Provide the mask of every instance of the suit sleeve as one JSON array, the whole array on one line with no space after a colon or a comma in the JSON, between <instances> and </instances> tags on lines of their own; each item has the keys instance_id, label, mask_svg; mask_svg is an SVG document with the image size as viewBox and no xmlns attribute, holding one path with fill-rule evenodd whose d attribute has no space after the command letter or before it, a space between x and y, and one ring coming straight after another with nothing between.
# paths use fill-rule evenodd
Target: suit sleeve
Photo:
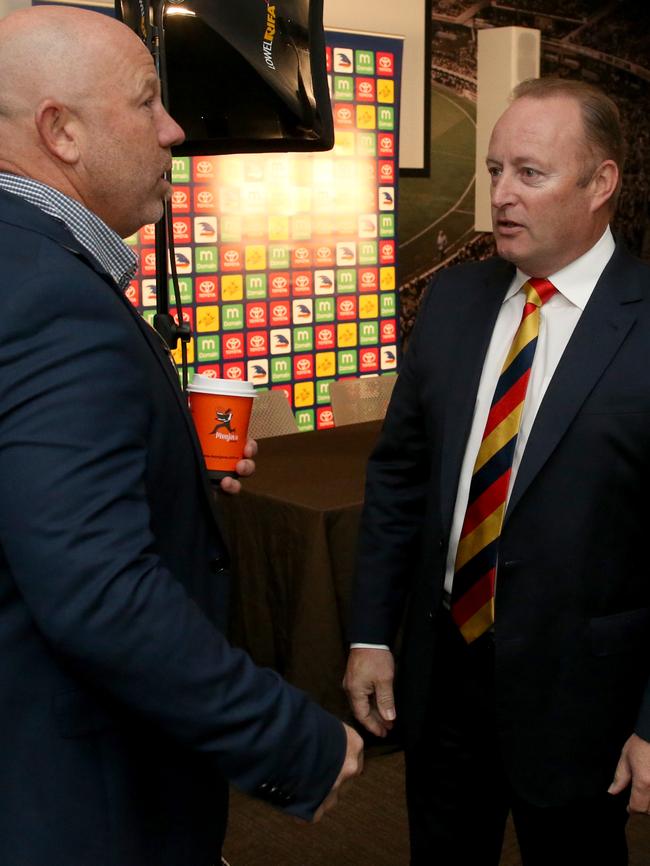
<instances>
[{"instance_id":1,"label":"suit sleeve","mask_svg":"<svg viewBox=\"0 0 650 866\"><path fill-rule=\"evenodd\" d=\"M49 275L13 288L0 325L0 361L3 371L0 401L0 539L11 577L44 639L56 656L83 680L190 749L201 752L224 775L247 792L279 791L278 804L294 815L309 818L325 797L339 772L346 751L343 725L271 671L257 668L245 653L231 648L161 561L151 529L146 474L150 440L158 422L143 394L144 378L133 362L128 342L137 338L137 325L115 311L123 302L82 264L66 276Z\"/></svg>"},{"instance_id":2,"label":"suit sleeve","mask_svg":"<svg viewBox=\"0 0 650 866\"><path fill-rule=\"evenodd\" d=\"M423 300L394 390L378 442L369 460L367 470L364 505L361 522L356 578L352 602L349 635L351 642L393 645L409 588L409 576L417 558L429 487L431 457L420 386L421 380L420 364L423 346L428 338L427 324L433 291L432 285Z\"/></svg>"}]
</instances>

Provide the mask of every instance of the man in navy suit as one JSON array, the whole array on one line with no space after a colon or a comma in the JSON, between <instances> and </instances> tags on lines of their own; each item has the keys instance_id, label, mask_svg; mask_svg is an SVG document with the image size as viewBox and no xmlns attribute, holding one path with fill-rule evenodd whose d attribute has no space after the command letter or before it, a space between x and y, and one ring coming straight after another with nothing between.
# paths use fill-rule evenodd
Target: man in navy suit
<instances>
[{"instance_id":1,"label":"man in navy suit","mask_svg":"<svg viewBox=\"0 0 650 866\"><path fill-rule=\"evenodd\" d=\"M356 717L373 733L384 736L398 715L403 724L413 866L498 865L507 813L512 812L525 866L625 865L625 811L650 812L650 566L647 549L650 476L650 269L616 245L609 227L619 189L624 147L616 106L601 92L579 82L545 79L522 83L493 131L488 151L493 227L499 258L441 271L424 299L377 446L369 461L346 685ZM393 644L405 613L397 712L393 697ZM482 557L478 583L454 583L471 556ZM493 478L480 473L490 452L509 459ZM522 342L514 338L532 309L540 327ZM509 365L525 343L528 361L510 380ZM527 285L528 280L548 294L541 307ZM492 485L473 498L479 482L484 479Z\"/></svg>"},{"instance_id":2,"label":"man in navy suit","mask_svg":"<svg viewBox=\"0 0 650 866\"><path fill-rule=\"evenodd\" d=\"M0 254L2 289L0 331L0 859L2 866L209 866L219 863L226 816L227 780L305 820L318 819L335 801L340 784L361 770L361 739L270 670L261 670L223 638L227 592L227 555L214 517L212 494L177 375L158 336L134 310L124 294L135 267L135 257L121 239L160 217L171 188L163 176L171 164L170 147L184 135L161 105L159 84L150 54L130 30L109 17L71 8L41 6L15 13L0 23ZM229 478L222 486L235 492L239 482ZM245 474L251 469L247 459L237 467Z\"/></svg>"}]
</instances>

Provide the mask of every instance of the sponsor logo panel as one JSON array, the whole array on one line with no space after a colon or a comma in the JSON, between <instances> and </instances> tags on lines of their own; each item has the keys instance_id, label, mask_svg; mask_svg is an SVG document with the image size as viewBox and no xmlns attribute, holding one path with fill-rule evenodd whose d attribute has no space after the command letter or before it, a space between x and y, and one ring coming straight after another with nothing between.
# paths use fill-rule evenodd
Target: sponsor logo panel
<instances>
[{"instance_id":1,"label":"sponsor logo panel","mask_svg":"<svg viewBox=\"0 0 650 866\"><path fill-rule=\"evenodd\" d=\"M262 359L247 362L247 379L255 385L267 385L270 379L269 374L269 361L265 358L260 358Z\"/></svg>"},{"instance_id":2,"label":"sponsor logo panel","mask_svg":"<svg viewBox=\"0 0 650 866\"><path fill-rule=\"evenodd\" d=\"M197 332L215 332L219 330L220 320L220 307L216 305L208 305L197 307L196 314L196 324Z\"/></svg>"},{"instance_id":3,"label":"sponsor logo panel","mask_svg":"<svg viewBox=\"0 0 650 866\"><path fill-rule=\"evenodd\" d=\"M222 344L223 359L236 359L243 358L245 354L245 347L244 334L240 332L238 333L228 334L223 337Z\"/></svg>"},{"instance_id":4,"label":"sponsor logo panel","mask_svg":"<svg viewBox=\"0 0 650 866\"><path fill-rule=\"evenodd\" d=\"M174 158L173 223L182 302L190 306L196 332L191 354L197 370L236 379L247 378L259 387L281 389L289 396L301 429L324 429L334 424L328 385L336 378L396 371L397 360L396 241L396 123L395 58L392 53L348 48L340 45L326 48L335 122L336 150L321 154L249 154L218 157ZM127 242L141 247L140 275L127 290L127 297L151 319L155 304L154 226L146 226Z\"/></svg>"},{"instance_id":5,"label":"sponsor logo panel","mask_svg":"<svg viewBox=\"0 0 650 866\"><path fill-rule=\"evenodd\" d=\"M300 432L309 432L315 429L314 409L299 409L295 414L297 425Z\"/></svg>"},{"instance_id":6,"label":"sponsor logo panel","mask_svg":"<svg viewBox=\"0 0 650 866\"><path fill-rule=\"evenodd\" d=\"M316 408L316 423L317 429L327 429L335 426L333 412L331 406L324 406Z\"/></svg>"},{"instance_id":7,"label":"sponsor logo panel","mask_svg":"<svg viewBox=\"0 0 650 866\"><path fill-rule=\"evenodd\" d=\"M316 383L316 404L330 404L330 384L335 379L319 379ZM335 357L334 353L331 353L333 357L333 365L335 365ZM319 375L317 369L317 376ZM318 364L318 357L317 362Z\"/></svg>"},{"instance_id":8,"label":"sponsor logo panel","mask_svg":"<svg viewBox=\"0 0 650 866\"><path fill-rule=\"evenodd\" d=\"M395 61L394 54L390 52L384 52L378 51L376 54L376 71L377 75L382 76L393 77L395 73Z\"/></svg>"},{"instance_id":9,"label":"sponsor logo panel","mask_svg":"<svg viewBox=\"0 0 650 866\"><path fill-rule=\"evenodd\" d=\"M380 352L380 361L382 370L395 370L397 366L397 348L395 344L390 346L382 346Z\"/></svg>"},{"instance_id":10,"label":"sponsor logo panel","mask_svg":"<svg viewBox=\"0 0 650 866\"><path fill-rule=\"evenodd\" d=\"M247 355L251 357L264 356L269 355L269 339L266 331L248 331L246 336L247 348Z\"/></svg>"},{"instance_id":11,"label":"sponsor logo panel","mask_svg":"<svg viewBox=\"0 0 650 866\"><path fill-rule=\"evenodd\" d=\"M315 401L315 390L313 381L298 382L294 386L294 404L296 408L309 406L313 406Z\"/></svg>"}]
</instances>

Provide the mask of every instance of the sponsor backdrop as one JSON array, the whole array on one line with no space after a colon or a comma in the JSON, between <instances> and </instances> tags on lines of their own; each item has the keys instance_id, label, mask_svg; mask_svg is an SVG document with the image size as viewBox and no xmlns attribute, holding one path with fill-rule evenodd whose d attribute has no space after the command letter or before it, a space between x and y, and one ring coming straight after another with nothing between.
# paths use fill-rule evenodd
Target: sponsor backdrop
<instances>
[{"instance_id":1,"label":"sponsor backdrop","mask_svg":"<svg viewBox=\"0 0 650 866\"><path fill-rule=\"evenodd\" d=\"M189 372L250 381L258 388L284 389L301 431L334 426L328 386L335 379L396 372L398 352L398 300L396 288L396 220L399 101L402 41L366 35L328 32L327 62L336 133L335 149L326 153L254 154L174 159L173 217L176 259L184 316L194 334L188 348ZM153 226L147 226L129 240L140 252L140 268L127 292L132 302L150 322L155 314L155 259ZM180 364L179 348L174 359Z\"/></svg>"}]
</instances>

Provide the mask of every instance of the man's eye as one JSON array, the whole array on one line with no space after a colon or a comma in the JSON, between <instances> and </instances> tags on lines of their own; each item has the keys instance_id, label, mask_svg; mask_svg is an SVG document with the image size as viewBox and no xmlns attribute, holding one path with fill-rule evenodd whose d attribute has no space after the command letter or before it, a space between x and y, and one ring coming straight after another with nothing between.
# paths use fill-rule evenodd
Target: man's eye
<instances>
[{"instance_id":1,"label":"man's eye","mask_svg":"<svg viewBox=\"0 0 650 866\"><path fill-rule=\"evenodd\" d=\"M532 168L527 167L523 169L523 173L525 177L530 178L537 177L539 173L538 171Z\"/></svg>"},{"instance_id":2,"label":"man's eye","mask_svg":"<svg viewBox=\"0 0 650 866\"><path fill-rule=\"evenodd\" d=\"M492 177L496 177L501 173L501 169L495 166L492 166L488 167L488 172Z\"/></svg>"}]
</instances>

